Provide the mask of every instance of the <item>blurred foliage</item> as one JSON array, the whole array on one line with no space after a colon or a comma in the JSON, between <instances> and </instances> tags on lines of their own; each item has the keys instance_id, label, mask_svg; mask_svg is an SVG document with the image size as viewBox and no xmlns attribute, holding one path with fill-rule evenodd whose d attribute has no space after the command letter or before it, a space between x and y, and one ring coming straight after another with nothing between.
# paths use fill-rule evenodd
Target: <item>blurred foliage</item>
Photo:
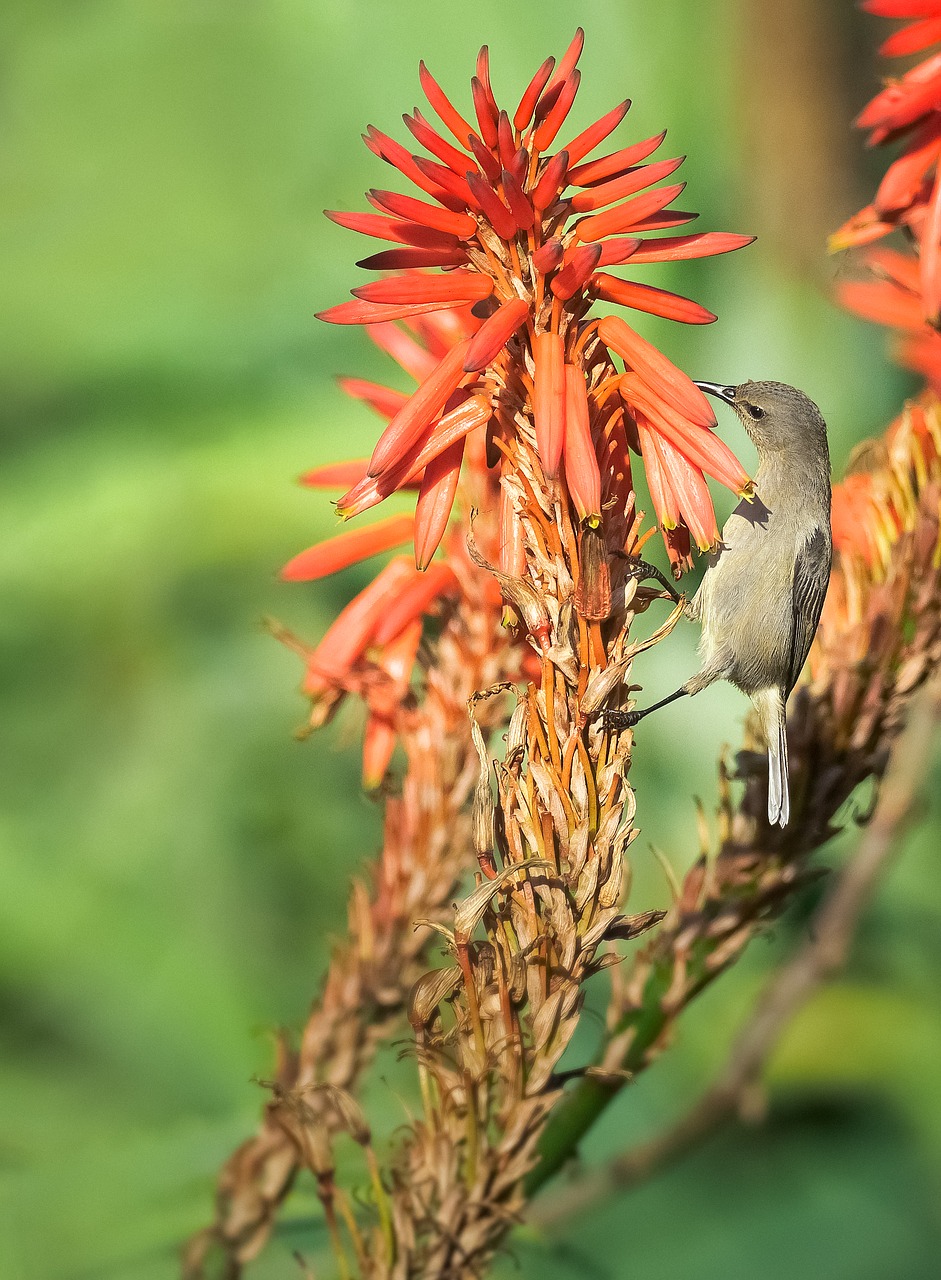
<instances>
[{"instance_id":1,"label":"blurred foliage","mask_svg":"<svg viewBox=\"0 0 941 1280\"><path fill-rule=\"evenodd\" d=\"M518 94L538 60L565 47L576 19L588 29L579 128L628 92L632 137L669 127L703 227L760 233L748 252L650 274L699 297L722 316L714 328L684 333L652 320L644 330L694 373L724 380L772 376L804 385L826 409L838 465L856 438L880 430L909 385L884 362L882 337L831 308L826 284L843 265L826 261L809 218L790 220L762 174L784 173L795 213L810 205L834 226L862 201L877 169L847 125L874 85L877 26L844 4L788 0L787 77L754 74L764 9L745 0L588 1L577 12L484 0L460 15L424 0L376 4L315 0L7 0L0 15L3 332L0 344L0 542L3 799L0 805L0 1078L6 1122L0 1139L0 1274L30 1280L171 1277L178 1242L208 1218L215 1167L255 1122L275 1024L300 1025L343 913L348 876L377 845L380 815L358 792L355 713L301 748L290 733L303 718L295 659L265 636L259 620L272 613L314 638L356 586L356 574L308 590L278 586L273 571L334 524L329 504L292 486L291 476L316 462L367 451L377 423L332 385L337 370L385 377L382 359L360 332L317 327L311 313L346 296L361 244L320 217L322 207L358 208L377 167L358 139L368 121L387 129L418 100L418 58L461 96L479 43L491 43L497 96ZM614 1277L919 1277L937 1274L941 1158L938 807L935 801L864 928L852 970L799 1019L775 1064L770 1125L724 1136L638 1192L603 1207L551 1244L524 1236L500 1275ZM695 849L692 792L710 802L718 747L737 738L743 701L726 687L667 710L639 734L636 902L660 906L667 892L648 845L687 861ZM798 938L807 916L798 912L691 1013L677 1049L616 1107L585 1153L592 1159L652 1132L691 1098L718 1063L764 973ZM298 1275L290 1250L300 1248L329 1273L308 1187L254 1278ZM389 1054L369 1095L381 1133L406 1118L409 1073ZM695 635L683 631L649 657L648 688L664 692L692 667ZM763 143L760 120L784 118L800 102L800 122ZM578 1044L587 1052L599 1028L590 1012ZM829 42L826 83L814 74L823 38Z\"/></svg>"}]
</instances>

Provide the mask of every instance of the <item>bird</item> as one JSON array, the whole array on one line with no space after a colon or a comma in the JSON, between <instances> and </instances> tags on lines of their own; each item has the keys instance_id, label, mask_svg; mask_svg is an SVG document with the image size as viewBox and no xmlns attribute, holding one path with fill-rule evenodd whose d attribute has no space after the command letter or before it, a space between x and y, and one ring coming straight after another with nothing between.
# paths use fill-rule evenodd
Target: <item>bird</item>
<instances>
[{"instance_id":1,"label":"bird","mask_svg":"<svg viewBox=\"0 0 941 1280\"><path fill-rule=\"evenodd\" d=\"M686 607L687 616L701 623L700 670L672 695L643 710L605 713L616 728L632 727L644 716L684 695L694 695L722 678L750 697L767 744L769 767L767 812L770 825L786 826L790 813L785 703L804 665L818 625L828 586L832 561L830 460L825 420L816 404L798 388L775 381L751 381L735 386L700 381L695 385L733 408L755 446L759 458L753 496L742 500L726 523L698 590ZM664 581L662 574L652 571L650 575Z\"/></svg>"}]
</instances>

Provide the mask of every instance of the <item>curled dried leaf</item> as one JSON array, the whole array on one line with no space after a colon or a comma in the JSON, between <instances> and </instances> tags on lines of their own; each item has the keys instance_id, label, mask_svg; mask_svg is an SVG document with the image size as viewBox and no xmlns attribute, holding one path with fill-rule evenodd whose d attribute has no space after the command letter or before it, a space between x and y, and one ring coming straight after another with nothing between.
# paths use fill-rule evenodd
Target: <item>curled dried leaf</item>
<instances>
[{"instance_id":1,"label":"curled dried leaf","mask_svg":"<svg viewBox=\"0 0 941 1280\"><path fill-rule=\"evenodd\" d=\"M487 561L479 551L471 531L466 536L467 551L474 563L494 576L499 583L505 599L517 610L529 632L543 651L547 650L550 642L550 619L545 603L533 586L522 579L503 573Z\"/></svg>"},{"instance_id":2,"label":"curled dried leaf","mask_svg":"<svg viewBox=\"0 0 941 1280\"><path fill-rule=\"evenodd\" d=\"M408 1000L407 1015L410 1024L416 1032L428 1026L433 1019L440 1004L451 995L461 981L461 971L459 966L453 965L441 969L430 971L417 980L411 989Z\"/></svg>"},{"instance_id":3,"label":"curled dried leaf","mask_svg":"<svg viewBox=\"0 0 941 1280\"><path fill-rule=\"evenodd\" d=\"M552 868L552 864L546 859L533 859L504 868L495 878L484 882L467 898L457 906L455 917L455 928L454 937L458 943L466 943L482 917L493 896L518 875L536 870Z\"/></svg>"}]
</instances>

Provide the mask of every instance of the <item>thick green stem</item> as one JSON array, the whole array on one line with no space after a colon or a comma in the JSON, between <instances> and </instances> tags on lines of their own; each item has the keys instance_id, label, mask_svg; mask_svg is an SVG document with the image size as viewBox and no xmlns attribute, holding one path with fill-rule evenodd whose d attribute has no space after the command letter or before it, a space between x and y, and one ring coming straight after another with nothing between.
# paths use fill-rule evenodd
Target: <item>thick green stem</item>
<instances>
[{"instance_id":1,"label":"thick green stem","mask_svg":"<svg viewBox=\"0 0 941 1280\"><path fill-rule=\"evenodd\" d=\"M631 1077L647 1065L651 1049L667 1025L668 1017L661 1004L669 978L668 972L654 969L646 988L643 1008L628 1015L618 1032L625 1029L629 1021L636 1018L635 1032L621 1066L625 1074L620 1078L586 1075L555 1109L543 1133L539 1146L539 1161L530 1172L525 1183L527 1197L531 1197L574 1156L583 1137Z\"/></svg>"}]
</instances>

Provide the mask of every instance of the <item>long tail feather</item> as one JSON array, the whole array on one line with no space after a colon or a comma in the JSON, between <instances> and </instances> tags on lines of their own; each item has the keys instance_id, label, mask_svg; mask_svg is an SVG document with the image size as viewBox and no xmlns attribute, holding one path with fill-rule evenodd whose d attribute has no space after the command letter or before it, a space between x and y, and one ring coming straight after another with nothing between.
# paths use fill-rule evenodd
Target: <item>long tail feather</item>
<instances>
[{"instance_id":1,"label":"long tail feather","mask_svg":"<svg viewBox=\"0 0 941 1280\"><path fill-rule=\"evenodd\" d=\"M782 691L775 689L766 689L752 696L768 746L769 775L768 780L768 820L771 825L777 824L783 827L787 824L790 814L788 775L788 758L785 711L785 701Z\"/></svg>"}]
</instances>

